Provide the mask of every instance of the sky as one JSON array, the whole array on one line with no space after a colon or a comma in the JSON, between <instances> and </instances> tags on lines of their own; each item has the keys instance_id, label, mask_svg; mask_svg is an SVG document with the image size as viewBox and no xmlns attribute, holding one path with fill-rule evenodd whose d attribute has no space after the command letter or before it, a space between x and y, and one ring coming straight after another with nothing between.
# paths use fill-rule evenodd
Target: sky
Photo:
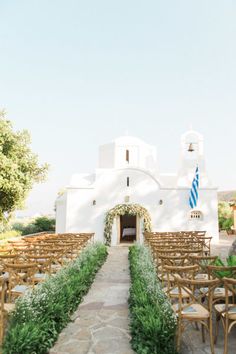
<instances>
[{"instance_id":1,"label":"sky","mask_svg":"<svg viewBox=\"0 0 236 354\"><path fill-rule=\"evenodd\" d=\"M97 164L98 146L128 132L157 147L160 172L176 172L179 160L181 134L191 127L203 134L205 143L206 166L210 177L220 190L236 189L235 141L236 125L236 2L232 0L148 0L144 1L134 0L80 0L0 0L0 108L5 109L16 130L26 129L31 133L33 151L37 153L41 162L50 163L48 179L45 183L35 186L30 193L26 203L25 215L52 213L57 192L68 184L72 173L93 172Z\"/></svg>"}]
</instances>

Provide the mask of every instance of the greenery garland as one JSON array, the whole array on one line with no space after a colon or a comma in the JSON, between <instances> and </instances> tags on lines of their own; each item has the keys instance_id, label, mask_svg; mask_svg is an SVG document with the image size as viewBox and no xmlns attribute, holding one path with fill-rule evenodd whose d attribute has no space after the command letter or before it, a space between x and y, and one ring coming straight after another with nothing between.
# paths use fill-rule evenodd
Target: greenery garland
<instances>
[{"instance_id":1,"label":"greenery garland","mask_svg":"<svg viewBox=\"0 0 236 354\"><path fill-rule=\"evenodd\" d=\"M111 243L112 226L115 218L118 216L125 215L125 214L132 215L136 215L141 218L143 218L143 222L144 230L150 232L151 230L151 218L149 213L146 208L145 208L138 204L119 204L107 212L105 219L104 236L106 245L110 245Z\"/></svg>"}]
</instances>

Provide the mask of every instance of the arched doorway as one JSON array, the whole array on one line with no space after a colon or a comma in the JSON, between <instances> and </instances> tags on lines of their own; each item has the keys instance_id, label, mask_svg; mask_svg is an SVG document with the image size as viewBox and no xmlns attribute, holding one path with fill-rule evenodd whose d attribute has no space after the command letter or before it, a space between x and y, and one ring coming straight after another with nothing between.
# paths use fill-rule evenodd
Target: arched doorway
<instances>
[{"instance_id":1,"label":"arched doorway","mask_svg":"<svg viewBox=\"0 0 236 354\"><path fill-rule=\"evenodd\" d=\"M105 217L104 237L106 245L111 245L112 229L115 218L119 221L117 230L118 236L118 242L119 244L123 237L123 232L125 234L129 233L133 233L132 241L133 243L136 239L137 241L138 229L141 219L143 223L143 231L151 231L151 218L149 213L147 209L138 204L118 204L113 208L108 211ZM121 216L125 217L123 220L124 224L122 228ZM136 218L131 219L127 218L127 216L132 216ZM127 231L127 229L136 229L132 230ZM132 224L130 223L132 219ZM126 229L126 232L123 230Z\"/></svg>"}]
</instances>

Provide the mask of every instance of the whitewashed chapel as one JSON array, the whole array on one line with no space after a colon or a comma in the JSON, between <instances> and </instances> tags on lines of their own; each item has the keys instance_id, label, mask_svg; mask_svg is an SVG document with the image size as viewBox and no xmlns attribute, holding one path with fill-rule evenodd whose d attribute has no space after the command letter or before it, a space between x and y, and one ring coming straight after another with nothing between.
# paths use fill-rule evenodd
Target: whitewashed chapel
<instances>
[{"instance_id":1,"label":"whitewashed chapel","mask_svg":"<svg viewBox=\"0 0 236 354\"><path fill-rule=\"evenodd\" d=\"M98 167L93 174L76 174L72 176L70 183L67 187L64 194L57 199L56 206L56 233L72 232L95 232L95 239L104 241L104 219L108 212L118 205L131 205L135 204L146 209L151 217L152 231L159 231L205 230L217 241L218 235L217 189L211 182L207 174L205 166L203 139L199 133L191 130L182 135L181 141L181 154L178 172L174 174L161 173L158 165L156 148L135 137L127 136L120 137L110 143L100 146ZM116 245L123 242L132 241L142 242L143 218L138 215L116 215L112 225L111 244ZM196 207L192 209L189 204L189 194L197 165L199 169L199 199Z\"/></svg>"}]
</instances>

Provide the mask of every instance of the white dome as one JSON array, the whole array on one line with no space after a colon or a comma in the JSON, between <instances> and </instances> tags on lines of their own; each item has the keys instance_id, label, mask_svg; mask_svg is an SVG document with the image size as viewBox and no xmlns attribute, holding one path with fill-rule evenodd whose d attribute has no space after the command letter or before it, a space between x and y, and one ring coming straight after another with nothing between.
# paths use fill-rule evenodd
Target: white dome
<instances>
[{"instance_id":1,"label":"white dome","mask_svg":"<svg viewBox=\"0 0 236 354\"><path fill-rule=\"evenodd\" d=\"M182 142L195 143L202 141L203 141L203 136L198 132L194 130L189 130L187 131L183 134L182 134L181 138Z\"/></svg>"},{"instance_id":2,"label":"white dome","mask_svg":"<svg viewBox=\"0 0 236 354\"><path fill-rule=\"evenodd\" d=\"M121 136L113 140L114 143L118 145L143 145L145 144L146 146L146 143L142 140L138 138L133 136L128 136L128 135L126 136Z\"/></svg>"}]
</instances>

